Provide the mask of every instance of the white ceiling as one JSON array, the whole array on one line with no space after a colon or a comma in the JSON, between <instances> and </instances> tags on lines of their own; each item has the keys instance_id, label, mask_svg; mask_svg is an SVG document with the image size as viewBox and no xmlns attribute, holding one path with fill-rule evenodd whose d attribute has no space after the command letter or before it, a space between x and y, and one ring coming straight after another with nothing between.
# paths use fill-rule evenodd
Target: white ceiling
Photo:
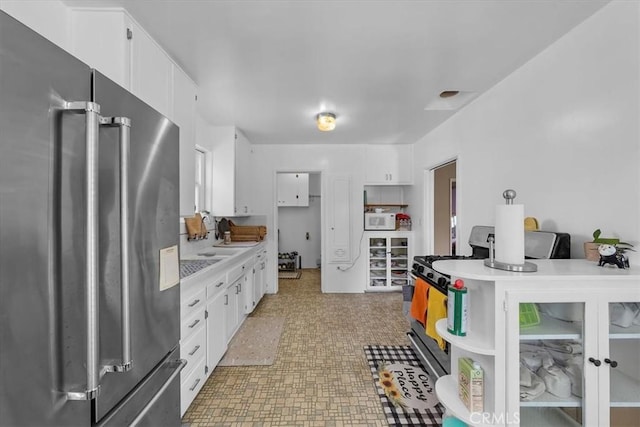
<instances>
[{"instance_id":1,"label":"white ceiling","mask_svg":"<svg viewBox=\"0 0 640 427\"><path fill-rule=\"evenodd\" d=\"M66 0L68 4L122 6L149 32L199 85L199 111L215 125L237 125L253 143L414 143L457 111L437 97L444 90L467 91L458 103L463 103L483 93L603 6L609 0L447 0L390 0L261 0L214 1L210 0ZM313 116L324 110L337 114L337 129L329 133L316 130Z\"/></svg>"}]
</instances>

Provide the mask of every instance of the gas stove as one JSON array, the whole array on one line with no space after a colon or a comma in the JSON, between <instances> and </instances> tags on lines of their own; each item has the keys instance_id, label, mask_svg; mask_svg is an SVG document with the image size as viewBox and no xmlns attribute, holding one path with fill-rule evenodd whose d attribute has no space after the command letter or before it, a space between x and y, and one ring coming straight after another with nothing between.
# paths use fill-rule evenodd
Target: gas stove
<instances>
[{"instance_id":1,"label":"gas stove","mask_svg":"<svg viewBox=\"0 0 640 427\"><path fill-rule=\"evenodd\" d=\"M411 272L414 277L420 277L433 287L446 294L450 281L450 276L436 271L431 264L435 261L446 260L489 259L489 237L495 237L493 226L474 226L471 231L469 242L472 252L471 256L449 255L435 255L415 256ZM526 231L525 236L525 258L532 259L570 258L570 236L565 233L561 233L541 231Z\"/></svg>"},{"instance_id":2,"label":"gas stove","mask_svg":"<svg viewBox=\"0 0 640 427\"><path fill-rule=\"evenodd\" d=\"M413 262L411 273L411 284L415 285L414 281L419 278L427 282L431 287L446 295L451 279L449 275L441 273L433 268L433 262L441 260L473 260L489 258L489 238L494 237L494 227L488 226L474 226L471 231L469 242L473 254L469 256L447 255L435 255L415 256ZM411 329L407 334L413 348L429 374L436 379L451 372L451 362L448 352L448 343L443 351L431 337L426 336L425 325L415 319L410 318ZM538 231L532 232L526 231L525 236L525 258L534 259L570 258L570 235L562 233Z\"/></svg>"},{"instance_id":3,"label":"gas stove","mask_svg":"<svg viewBox=\"0 0 640 427\"><path fill-rule=\"evenodd\" d=\"M434 269L432 265L433 262L441 260L455 260L478 259L483 259L486 257L479 255L464 256L452 255L427 255L425 256L415 256L411 272L414 276L422 278L424 280L430 285L436 288L446 294L450 281L450 276L439 272Z\"/></svg>"}]
</instances>

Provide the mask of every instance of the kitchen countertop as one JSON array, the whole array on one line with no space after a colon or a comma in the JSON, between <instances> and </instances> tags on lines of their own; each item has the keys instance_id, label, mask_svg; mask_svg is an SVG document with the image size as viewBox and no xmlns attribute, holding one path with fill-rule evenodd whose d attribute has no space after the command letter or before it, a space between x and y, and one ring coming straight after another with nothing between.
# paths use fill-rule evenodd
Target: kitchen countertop
<instances>
[{"instance_id":1,"label":"kitchen countertop","mask_svg":"<svg viewBox=\"0 0 640 427\"><path fill-rule=\"evenodd\" d=\"M205 248L201 248L198 252L189 254L181 254L180 263L180 277L181 281L196 279L202 275L207 274L214 270L225 268L234 264L238 261L246 259L250 254L254 254L256 250L263 242L237 242L240 243L255 243L250 246L239 246L223 245L219 243L214 244L210 247Z\"/></svg>"},{"instance_id":2,"label":"kitchen countertop","mask_svg":"<svg viewBox=\"0 0 640 427\"><path fill-rule=\"evenodd\" d=\"M546 259L544 260L526 260L537 265L538 269L536 272L512 272L488 267L484 265L484 260L442 260L433 262L433 268L442 273L457 277L489 281L501 281L505 280L523 282L539 281L543 280L570 281L580 280L598 282L605 278L623 281L628 280L637 280L640 276L640 271L636 268L620 269L616 267L599 267L598 263L582 259Z\"/></svg>"}]
</instances>

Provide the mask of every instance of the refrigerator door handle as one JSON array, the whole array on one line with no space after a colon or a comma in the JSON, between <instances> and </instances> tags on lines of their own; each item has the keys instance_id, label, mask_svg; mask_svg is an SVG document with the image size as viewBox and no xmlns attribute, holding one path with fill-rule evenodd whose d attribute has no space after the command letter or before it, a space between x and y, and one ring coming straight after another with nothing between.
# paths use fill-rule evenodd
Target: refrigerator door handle
<instances>
[{"instance_id":1,"label":"refrigerator door handle","mask_svg":"<svg viewBox=\"0 0 640 427\"><path fill-rule=\"evenodd\" d=\"M86 239L86 269L85 273L86 291L85 299L87 316L86 347L86 387L84 391L77 391L65 392L68 400L89 400L98 396L100 392L99 377L99 359L98 348L99 344L98 303L99 268L98 251L99 244L98 227L98 146L100 111L100 105L93 102L75 101L66 103L64 107L66 111L77 112L85 114L86 166L85 178L86 190L86 217L85 221Z\"/></svg>"},{"instance_id":2,"label":"refrigerator door handle","mask_svg":"<svg viewBox=\"0 0 640 427\"><path fill-rule=\"evenodd\" d=\"M134 427L138 425L143 419L151 409L156 402L179 374L186 365L187 361L183 359L179 359L171 362L172 367L176 370L172 373L169 377L158 391L154 396L136 417L131 423L129 427Z\"/></svg>"},{"instance_id":3,"label":"refrigerator door handle","mask_svg":"<svg viewBox=\"0 0 640 427\"><path fill-rule=\"evenodd\" d=\"M120 163L119 167L120 185L120 227L121 257L120 261L121 271L121 326L122 330L121 339L122 355L120 364L103 366L103 372L126 372L132 369L133 365L131 354L131 335L129 277L129 255L130 241L129 218L129 154L131 119L124 117L100 117L100 122L102 126L119 128Z\"/></svg>"}]
</instances>

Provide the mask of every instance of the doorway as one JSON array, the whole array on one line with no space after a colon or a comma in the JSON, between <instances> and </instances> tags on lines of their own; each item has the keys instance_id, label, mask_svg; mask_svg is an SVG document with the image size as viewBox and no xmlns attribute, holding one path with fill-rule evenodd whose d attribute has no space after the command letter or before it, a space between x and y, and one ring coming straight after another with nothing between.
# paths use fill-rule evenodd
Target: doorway
<instances>
[{"instance_id":1,"label":"doorway","mask_svg":"<svg viewBox=\"0 0 640 427\"><path fill-rule=\"evenodd\" d=\"M278 279L298 279L303 269L320 269L321 261L321 172L278 172L276 179L277 184L276 193L278 202L277 217ZM294 186L298 186L298 200L304 200L297 204L286 201L290 196ZM294 175L306 175L297 177Z\"/></svg>"},{"instance_id":2,"label":"doorway","mask_svg":"<svg viewBox=\"0 0 640 427\"><path fill-rule=\"evenodd\" d=\"M456 207L457 193L456 182L457 162L454 160L432 169L433 179L433 234L434 254L441 255L456 255L457 237L457 218Z\"/></svg>"}]
</instances>

